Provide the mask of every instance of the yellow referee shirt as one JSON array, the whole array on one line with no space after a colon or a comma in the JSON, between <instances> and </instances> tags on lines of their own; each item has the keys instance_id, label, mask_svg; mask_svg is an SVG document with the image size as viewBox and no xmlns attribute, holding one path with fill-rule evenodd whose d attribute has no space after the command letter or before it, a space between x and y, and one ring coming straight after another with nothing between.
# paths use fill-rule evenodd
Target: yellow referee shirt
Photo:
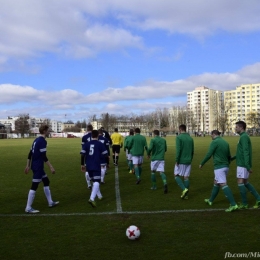
<instances>
[{"instance_id":1,"label":"yellow referee shirt","mask_svg":"<svg viewBox=\"0 0 260 260\"><path fill-rule=\"evenodd\" d=\"M112 145L118 145L122 146L123 144L123 139L122 135L118 134L120 133L115 132L111 135Z\"/></svg>"}]
</instances>

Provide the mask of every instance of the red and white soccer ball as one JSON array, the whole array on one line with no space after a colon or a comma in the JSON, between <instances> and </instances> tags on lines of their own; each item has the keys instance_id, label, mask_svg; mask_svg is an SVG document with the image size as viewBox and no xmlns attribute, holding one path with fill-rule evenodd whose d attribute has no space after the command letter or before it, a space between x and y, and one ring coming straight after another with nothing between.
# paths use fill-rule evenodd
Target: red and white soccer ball
<instances>
[{"instance_id":1,"label":"red and white soccer ball","mask_svg":"<svg viewBox=\"0 0 260 260\"><path fill-rule=\"evenodd\" d=\"M140 230L137 226L133 225L129 226L126 230L126 237L127 235L128 239L133 240L135 240L139 238L140 236Z\"/></svg>"}]
</instances>

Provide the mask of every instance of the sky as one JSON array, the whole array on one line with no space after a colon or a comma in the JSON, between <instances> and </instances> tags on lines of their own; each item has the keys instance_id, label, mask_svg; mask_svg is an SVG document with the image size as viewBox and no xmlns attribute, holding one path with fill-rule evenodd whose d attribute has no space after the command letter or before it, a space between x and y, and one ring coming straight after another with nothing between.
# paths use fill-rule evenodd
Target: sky
<instances>
[{"instance_id":1,"label":"sky","mask_svg":"<svg viewBox=\"0 0 260 260\"><path fill-rule=\"evenodd\" d=\"M22 0L0 0L0 119L25 113L31 116L64 121L70 120L74 121L87 119L94 115L98 117L104 112L117 115L144 114L154 111L159 108L169 108L175 106L184 106L186 102L186 93L200 86L223 91L235 89L242 84L260 83L260 0L220 0L216 1L202 0L130 0Z\"/></svg>"}]
</instances>

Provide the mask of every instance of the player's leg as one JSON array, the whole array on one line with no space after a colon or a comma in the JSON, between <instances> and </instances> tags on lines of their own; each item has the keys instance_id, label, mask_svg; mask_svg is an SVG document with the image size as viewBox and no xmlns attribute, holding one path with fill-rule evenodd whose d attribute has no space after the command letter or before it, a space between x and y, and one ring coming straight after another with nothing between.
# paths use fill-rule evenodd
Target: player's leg
<instances>
[{"instance_id":1,"label":"player's leg","mask_svg":"<svg viewBox=\"0 0 260 260\"><path fill-rule=\"evenodd\" d=\"M38 190L38 186L42 179L42 172L34 172L33 174L33 178L32 182L31 187L28 194L27 203L25 210L26 213L33 213L31 214L38 213L39 211L32 208L32 206L36 193L37 188Z\"/></svg>"},{"instance_id":2,"label":"player's leg","mask_svg":"<svg viewBox=\"0 0 260 260\"><path fill-rule=\"evenodd\" d=\"M49 207L53 207L57 205L58 203L59 205L59 201L55 201L55 203L52 199L51 192L49 186L50 182L46 174L44 177L43 175L42 181L44 185L44 187L43 187L46 198L48 202Z\"/></svg>"},{"instance_id":3,"label":"player's leg","mask_svg":"<svg viewBox=\"0 0 260 260\"><path fill-rule=\"evenodd\" d=\"M106 166L107 165L103 164L101 166L101 184L104 184L106 182L104 181L106 170Z\"/></svg>"},{"instance_id":4,"label":"player's leg","mask_svg":"<svg viewBox=\"0 0 260 260\"><path fill-rule=\"evenodd\" d=\"M132 159L134 167L135 174L136 178L137 179L136 184L139 184L140 182L139 168L138 165L138 156L133 156Z\"/></svg>"},{"instance_id":5,"label":"player's leg","mask_svg":"<svg viewBox=\"0 0 260 260\"><path fill-rule=\"evenodd\" d=\"M115 166L119 165L118 164L120 151L120 145L117 145L116 147L115 160Z\"/></svg>"},{"instance_id":6,"label":"player's leg","mask_svg":"<svg viewBox=\"0 0 260 260\"><path fill-rule=\"evenodd\" d=\"M89 171L91 179L92 179L93 183L92 191L90 197L89 201L88 201L91 205L92 207L96 207L95 199L98 193L99 195L101 194L100 191L101 172L101 170L98 172L93 172Z\"/></svg>"},{"instance_id":7,"label":"player's leg","mask_svg":"<svg viewBox=\"0 0 260 260\"><path fill-rule=\"evenodd\" d=\"M251 183L248 182L248 180L247 178L244 182L245 186L249 191L256 199L256 206L255 204L254 208L258 208L260 205L260 196L259 194Z\"/></svg>"},{"instance_id":8,"label":"player's leg","mask_svg":"<svg viewBox=\"0 0 260 260\"><path fill-rule=\"evenodd\" d=\"M185 196L184 194L184 199L188 199L188 195L190 187L190 183L189 178L191 170L191 165L185 165L184 168L185 168L184 173L183 179L184 178L183 182L186 189L187 190Z\"/></svg>"},{"instance_id":9,"label":"player's leg","mask_svg":"<svg viewBox=\"0 0 260 260\"><path fill-rule=\"evenodd\" d=\"M116 148L115 150L115 145L112 145L112 154L114 166L116 163L115 158Z\"/></svg>"},{"instance_id":10,"label":"player's leg","mask_svg":"<svg viewBox=\"0 0 260 260\"><path fill-rule=\"evenodd\" d=\"M138 179L136 183L137 184L139 184L141 180L142 169L143 157L144 156L138 156L138 163L137 161L138 165L137 166L139 175Z\"/></svg>"},{"instance_id":11,"label":"player's leg","mask_svg":"<svg viewBox=\"0 0 260 260\"><path fill-rule=\"evenodd\" d=\"M151 161L150 165L151 169L151 179L152 185L151 189L154 190L158 189L157 188L156 183L156 177L157 161Z\"/></svg>"},{"instance_id":12,"label":"player's leg","mask_svg":"<svg viewBox=\"0 0 260 260\"><path fill-rule=\"evenodd\" d=\"M181 164L178 165L175 165L174 171L175 179L175 180L179 186L182 190L181 198L184 199L186 196L189 190L185 187L183 180L180 178L185 175L186 168L185 165Z\"/></svg>"},{"instance_id":13,"label":"player's leg","mask_svg":"<svg viewBox=\"0 0 260 260\"><path fill-rule=\"evenodd\" d=\"M244 209L248 208L248 204L247 195L246 196L247 191L245 185L245 180L247 180L249 176L249 173L246 168L242 167L237 167L237 180L238 186L240 193L242 201L242 204L239 205L239 209Z\"/></svg>"},{"instance_id":14,"label":"player's leg","mask_svg":"<svg viewBox=\"0 0 260 260\"><path fill-rule=\"evenodd\" d=\"M158 171L160 172L160 176L162 180L164 187L164 194L167 194L168 192L168 188L166 176L164 172L165 172L164 168L165 169L164 165L165 167L165 161L161 160L163 161L158 161L158 165L157 170Z\"/></svg>"},{"instance_id":15,"label":"player's leg","mask_svg":"<svg viewBox=\"0 0 260 260\"><path fill-rule=\"evenodd\" d=\"M226 211L227 212L231 212L238 209L238 206L234 199L233 194L230 188L228 187L227 182L227 176L229 169L228 167L224 167L226 168L222 168L215 171L217 171L217 180L219 185L221 186L224 193L228 200L229 200L230 206Z\"/></svg>"}]
</instances>

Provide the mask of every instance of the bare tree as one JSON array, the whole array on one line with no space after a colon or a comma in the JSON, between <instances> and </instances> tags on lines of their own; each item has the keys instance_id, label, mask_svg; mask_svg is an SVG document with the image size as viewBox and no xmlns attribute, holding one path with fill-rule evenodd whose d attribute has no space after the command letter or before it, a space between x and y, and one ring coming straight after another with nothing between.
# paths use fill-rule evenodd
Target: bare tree
<instances>
[{"instance_id":1,"label":"bare tree","mask_svg":"<svg viewBox=\"0 0 260 260\"><path fill-rule=\"evenodd\" d=\"M28 120L29 122L29 114L20 114L19 113L18 118L15 122L15 128L18 133L20 133L23 138L25 134L29 133L30 128L29 124Z\"/></svg>"}]
</instances>

